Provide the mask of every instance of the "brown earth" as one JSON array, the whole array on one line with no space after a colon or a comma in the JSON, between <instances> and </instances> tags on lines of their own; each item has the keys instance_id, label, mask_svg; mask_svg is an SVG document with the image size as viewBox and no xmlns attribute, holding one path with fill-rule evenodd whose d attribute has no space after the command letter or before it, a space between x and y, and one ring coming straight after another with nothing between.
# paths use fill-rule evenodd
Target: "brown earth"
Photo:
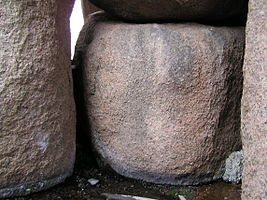
<instances>
[{"instance_id":1,"label":"brown earth","mask_svg":"<svg viewBox=\"0 0 267 200\"><path fill-rule=\"evenodd\" d=\"M37 193L24 197L20 197L5 199L6 200L99 200L106 199L100 194L104 193L119 194L124 194L145 197L154 198L160 200L179 200L178 195L181 195L188 200L241 200L240 196L241 190L241 185L228 184L223 182L219 182L197 187L187 186L189 187L180 187L176 186L152 184L141 181L139 181L128 179L110 172L105 172L95 168L91 169L76 171L75 174L64 183L45 191ZM87 181L91 177L98 179L99 183L95 186L91 186Z\"/></svg>"}]
</instances>

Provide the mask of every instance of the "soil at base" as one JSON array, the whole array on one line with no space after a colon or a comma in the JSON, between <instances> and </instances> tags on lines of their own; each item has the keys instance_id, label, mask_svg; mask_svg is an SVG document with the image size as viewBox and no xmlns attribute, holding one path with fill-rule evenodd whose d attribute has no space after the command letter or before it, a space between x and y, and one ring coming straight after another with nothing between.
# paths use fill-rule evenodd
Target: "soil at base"
<instances>
[{"instance_id":1,"label":"soil at base","mask_svg":"<svg viewBox=\"0 0 267 200\"><path fill-rule=\"evenodd\" d=\"M25 197L17 197L5 199L6 200L100 200L105 199L101 194L103 193L122 194L153 198L159 200L179 200L179 195L181 195L187 200L241 200L241 185L231 184L223 182L218 182L200 186L189 186L185 187L165 185L147 183L147 182L125 178L116 174L98 169L99 168L91 168L93 169L80 170L76 170L73 176L69 178L63 183L48 190L29 195ZM92 178L99 180L97 184L93 186L87 181Z\"/></svg>"}]
</instances>

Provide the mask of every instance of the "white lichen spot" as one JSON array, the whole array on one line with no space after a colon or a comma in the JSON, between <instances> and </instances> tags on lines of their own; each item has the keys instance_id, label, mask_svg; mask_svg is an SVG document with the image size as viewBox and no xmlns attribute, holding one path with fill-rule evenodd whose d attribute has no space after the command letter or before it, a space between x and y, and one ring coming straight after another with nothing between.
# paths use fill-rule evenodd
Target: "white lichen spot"
<instances>
[{"instance_id":1,"label":"white lichen spot","mask_svg":"<svg viewBox=\"0 0 267 200\"><path fill-rule=\"evenodd\" d=\"M36 143L38 147L41 151L45 151L47 149L49 142L49 134L45 132L39 132L36 136Z\"/></svg>"}]
</instances>

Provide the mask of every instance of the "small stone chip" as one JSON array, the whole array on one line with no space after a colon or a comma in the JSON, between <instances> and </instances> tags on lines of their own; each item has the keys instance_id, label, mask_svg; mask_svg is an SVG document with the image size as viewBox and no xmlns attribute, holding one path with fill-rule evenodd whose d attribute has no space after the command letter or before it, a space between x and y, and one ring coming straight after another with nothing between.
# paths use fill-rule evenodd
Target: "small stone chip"
<instances>
[{"instance_id":1,"label":"small stone chip","mask_svg":"<svg viewBox=\"0 0 267 200\"><path fill-rule=\"evenodd\" d=\"M98 182L99 184L99 180L92 178L87 180L89 181L88 182L93 186L97 184Z\"/></svg>"}]
</instances>

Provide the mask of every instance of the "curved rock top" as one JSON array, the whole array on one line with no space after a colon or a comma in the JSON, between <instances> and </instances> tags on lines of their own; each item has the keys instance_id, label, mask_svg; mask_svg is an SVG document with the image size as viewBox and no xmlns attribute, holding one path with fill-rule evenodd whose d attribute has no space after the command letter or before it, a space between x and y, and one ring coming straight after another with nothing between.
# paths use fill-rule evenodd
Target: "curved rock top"
<instances>
[{"instance_id":1,"label":"curved rock top","mask_svg":"<svg viewBox=\"0 0 267 200\"><path fill-rule=\"evenodd\" d=\"M247 11L247 0L182 0L117 0L89 0L98 7L103 9L109 13L125 20L141 22L174 21L180 20L191 21L218 21L225 20L231 18L239 18L246 15Z\"/></svg>"}]
</instances>

